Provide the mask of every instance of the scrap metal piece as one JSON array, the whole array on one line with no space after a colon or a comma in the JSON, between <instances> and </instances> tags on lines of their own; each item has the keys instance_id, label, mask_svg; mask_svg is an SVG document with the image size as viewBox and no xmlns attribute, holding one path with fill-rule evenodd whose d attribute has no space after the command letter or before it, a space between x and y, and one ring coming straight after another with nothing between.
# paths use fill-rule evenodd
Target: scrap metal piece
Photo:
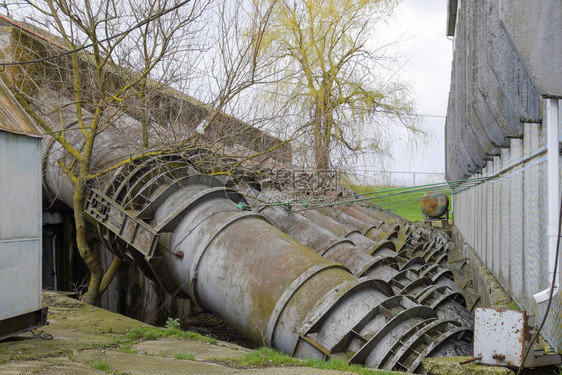
<instances>
[{"instance_id":1,"label":"scrap metal piece","mask_svg":"<svg viewBox=\"0 0 562 375\"><path fill-rule=\"evenodd\" d=\"M151 260L158 241L158 234L156 230L143 221L138 219L132 214L128 212L121 206L101 192L95 189L91 189L86 203L85 212L91 220L102 225L145 256L146 260Z\"/></svg>"},{"instance_id":2,"label":"scrap metal piece","mask_svg":"<svg viewBox=\"0 0 562 375\"><path fill-rule=\"evenodd\" d=\"M480 364L495 365L519 368L524 360L524 356L530 344L530 339L528 319L525 311L490 308L476 308L475 313L474 338L474 357L480 357ZM561 356L557 354L546 354L541 350L531 350L524 363L524 367L536 367L561 364Z\"/></svg>"},{"instance_id":3,"label":"scrap metal piece","mask_svg":"<svg viewBox=\"0 0 562 375\"><path fill-rule=\"evenodd\" d=\"M5 319L0 321L0 340L31 330L41 327L48 324L47 319L48 307L42 307L41 309Z\"/></svg>"}]
</instances>

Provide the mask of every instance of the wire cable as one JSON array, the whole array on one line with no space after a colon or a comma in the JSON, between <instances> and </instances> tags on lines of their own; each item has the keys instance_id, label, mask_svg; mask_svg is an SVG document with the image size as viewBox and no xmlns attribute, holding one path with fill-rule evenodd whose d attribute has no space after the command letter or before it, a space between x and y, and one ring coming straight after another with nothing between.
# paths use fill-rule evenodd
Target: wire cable
<instances>
[{"instance_id":1,"label":"wire cable","mask_svg":"<svg viewBox=\"0 0 562 375\"><path fill-rule=\"evenodd\" d=\"M260 199L258 200L263 203L251 205L252 208L257 208L273 206L282 206L289 211L293 205L301 205L303 208L294 212L323 207L331 207L339 205L352 205L367 201L371 201L376 204L390 201L394 204L403 203L413 203L420 200L418 194L426 192L440 192L454 195L463 190L489 180L488 176L483 178L467 179L440 183L421 185L410 187L391 188L372 192L358 193L345 196L345 200L340 200L336 197L328 197L308 199L297 199L274 202L265 201ZM247 209L247 205L243 202L239 202L238 209ZM396 199L396 197L402 197L402 199ZM461 191L459 187L463 187Z\"/></svg>"}]
</instances>

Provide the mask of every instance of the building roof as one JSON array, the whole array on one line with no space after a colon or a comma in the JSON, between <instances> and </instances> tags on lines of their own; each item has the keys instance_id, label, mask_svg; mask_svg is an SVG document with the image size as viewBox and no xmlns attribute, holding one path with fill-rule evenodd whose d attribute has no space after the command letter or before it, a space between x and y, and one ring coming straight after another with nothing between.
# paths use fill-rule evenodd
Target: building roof
<instances>
[{"instance_id":1,"label":"building roof","mask_svg":"<svg viewBox=\"0 0 562 375\"><path fill-rule=\"evenodd\" d=\"M0 130L4 131L33 137L42 137L42 134L35 124L18 102L5 84L4 84L0 78Z\"/></svg>"},{"instance_id":2,"label":"building roof","mask_svg":"<svg viewBox=\"0 0 562 375\"><path fill-rule=\"evenodd\" d=\"M455 35L455 29L457 14L458 4L458 0L449 0L447 10L448 8L447 16L446 35L450 37Z\"/></svg>"}]
</instances>

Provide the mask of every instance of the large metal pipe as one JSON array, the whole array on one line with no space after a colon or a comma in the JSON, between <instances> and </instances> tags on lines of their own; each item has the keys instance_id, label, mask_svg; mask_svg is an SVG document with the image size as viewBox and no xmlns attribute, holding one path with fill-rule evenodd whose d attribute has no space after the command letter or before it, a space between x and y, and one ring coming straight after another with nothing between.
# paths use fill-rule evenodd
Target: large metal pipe
<instances>
[{"instance_id":1,"label":"large metal pipe","mask_svg":"<svg viewBox=\"0 0 562 375\"><path fill-rule=\"evenodd\" d=\"M352 363L360 363L371 367L415 371L426 356L451 355L466 355L470 353L470 330L456 323L440 319L432 308L418 304L413 298L394 294L392 288L382 280L354 277L344 266L323 258L299 242L273 226L259 213L241 210L239 204L244 198L235 191L224 186L213 177L198 174L181 153L143 158L126 165L96 181L90 188L86 213L94 224L99 237L112 252L135 265L149 277L160 282L168 292L191 298L203 307L216 314L255 343L271 345L287 353L300 357L326 358L353 352ZM121 119L101 134L106 147L94 159L94 169L128 156L135 143L134 138L123 135L141 131L139 125L131 119ZM56 144L51 144L45 162L45 182L50 191L71 206L73 187L60 170L58 161L72 163ZM74 130L69 120L65 129L77 147L81 142L81 133ZM67 112L62 118L71 119L73 114Z\"/></svg>"},{"instance_id":2,"label":"large metal pipe","mask_svg":"<svg viewBox=\"0 0 562 375\"><path fill-rule=\"evenodd\" d=\"M377 252L381 249L392 250L396 249L394 239L392 234L377 235L374 239L385 238L389 240L380 240L376 243L373 239L365 237L363 233L368 233L372 231L373 225L370 223L365 223L356 218L351 217L343 212L339 209L328 207L323 207L313 210L306 210L300 211L300 214L315 222L317 224L332 232L335 236L343 236L350 239L357 245L363 248L368 253L374 253L370 250L375 248ZM435 252L422 252L423 246L419 243L415 248L403 242L396 257L401 269L408 268L418 270L422 268L428 260L441 265L446 258L446 253L444 256L442 251L440 256ZM428 272L435 273L436 280L445 276L450 277L450 273L440 267L427 268ZM454 287L454 285L444 281L449 286ZM395 233L394 229L390 229L391 233ZM427 260L423 256L427 256Z\"/></svg>"},{"instance_id":3,"label":"large metal pipe","mask_svg":"<svg viewBox=\"0 0 562 375\"><path fill-rule=\"evenodd\" d=\"M424 239L428 239L430 233L423 228L412 224L408 226L403 225L400 232L396 232L391 224L388 234L377 228L377 221L373 222L369 216L369 210L364 211L365 214L352 216L348 215L350 208L346 207L324 207L316 209L321 213L348 225L357 230L366 237L375 241L380 241L383 237L394 243L399 255L398 260L404 265L401 267L414 267L417 269L421 268L425 263L430 263L439 265L439 267L430 268L431 272L437 271L437 274L443 276L448 275L452 277L451 270L453 267L447 263L447 255L441 239L439 242L434 241L425 241L426 246L423 245ZM442 281L452 288L457 287L452 283L443 278ZM362 208L356 206L356 211ZM447 273L445 269L450 270Z\"/></svg>"},{"instance_id":4,"label":"large metal pipe","mask_svg":"<svg viewBox=\"0 0 562 375\"><path fill-rule=\"evenodd\" d=\"M372 248L371 244L365 249L357 246L347 238L338 236L301 215L284 209L276 205L262 205L258 203L271 201L273 192L260 192L246 188L243 192L247 196L256 198L257 210L266 216L270 222L280 229L327 259L338 262L349 268L355 276L371 276L388 282L396 294L408 295L414 298L421 304L429 306L435 309L439 317L456 321L467 327L473 327L473 320L471 314L466 308L466 304L464 298L452 280L452 274L446 270L439 270L437 265L423 268L423 265L412 263L405 269L400 271L396 262L396 253L389 249L383 249L383 254L368 255L365 251Z\"/></svg>"}]
</instances>

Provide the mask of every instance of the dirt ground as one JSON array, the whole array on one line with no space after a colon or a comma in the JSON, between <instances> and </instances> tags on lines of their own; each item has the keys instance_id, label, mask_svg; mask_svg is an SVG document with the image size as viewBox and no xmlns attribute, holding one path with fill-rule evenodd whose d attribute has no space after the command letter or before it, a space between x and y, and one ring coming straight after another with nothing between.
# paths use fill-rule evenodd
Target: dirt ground
<instances>
[{"instance_id":1,"label":"dirt ground","mask_svg":"<svg viewBox=\"0 0 562 375\"><path fill-rule=\"evenodd\" d=\"M141 374L242 374L288 375L353 374L346 372L287 365L270 366L266 363L257 368L237 367L225 359L242 358L251 352L250 343L211 314L198 314L189 321L189 330L216 337L217 341L197 338L187 339L157 338L132 340L126 334L136 329L154 329L150 325L89 305L55 292L45 291L43 295L43 304L49 306L48 325L33 333L29 332L0 342L0 375L41 374L49 375L94 374L132 375ZM423 361L429 374L453 375L458 374L514 374L509 370L499 367L477 366L473 364L458 366L460 358L430 358Z\"/></svg>"},{"instance_id":2,"label":"dirt ground","mask_svg":"<svg viewBox=\"0 0 562 375\"><path fill-rule=\"evenodd\" d=\"M42 335L36 337L30 332L0 342L0 375L31 374L59 375L82 374L147 374L268 374L272 375L315 374L346 374L345 372L298 367L235 368L221 364L221 359L228 358L241 357L248 353L249 349L236 344L219 341L213 344L201 341L184 339L161 339L139 342L124 350L117 344L126 333L136 328L151 327L146 324L78 301L56 293L45 291L42 304L49 306L48 325L35 332ZM217 319L211 316L200 316L200 332L207 323L206 329L213 331L213 324L220 325L219 321L209 324L209 320ZM178 353L189 354L189 360L175 358L182 357Z\"/></svg>"}]
</instances>

